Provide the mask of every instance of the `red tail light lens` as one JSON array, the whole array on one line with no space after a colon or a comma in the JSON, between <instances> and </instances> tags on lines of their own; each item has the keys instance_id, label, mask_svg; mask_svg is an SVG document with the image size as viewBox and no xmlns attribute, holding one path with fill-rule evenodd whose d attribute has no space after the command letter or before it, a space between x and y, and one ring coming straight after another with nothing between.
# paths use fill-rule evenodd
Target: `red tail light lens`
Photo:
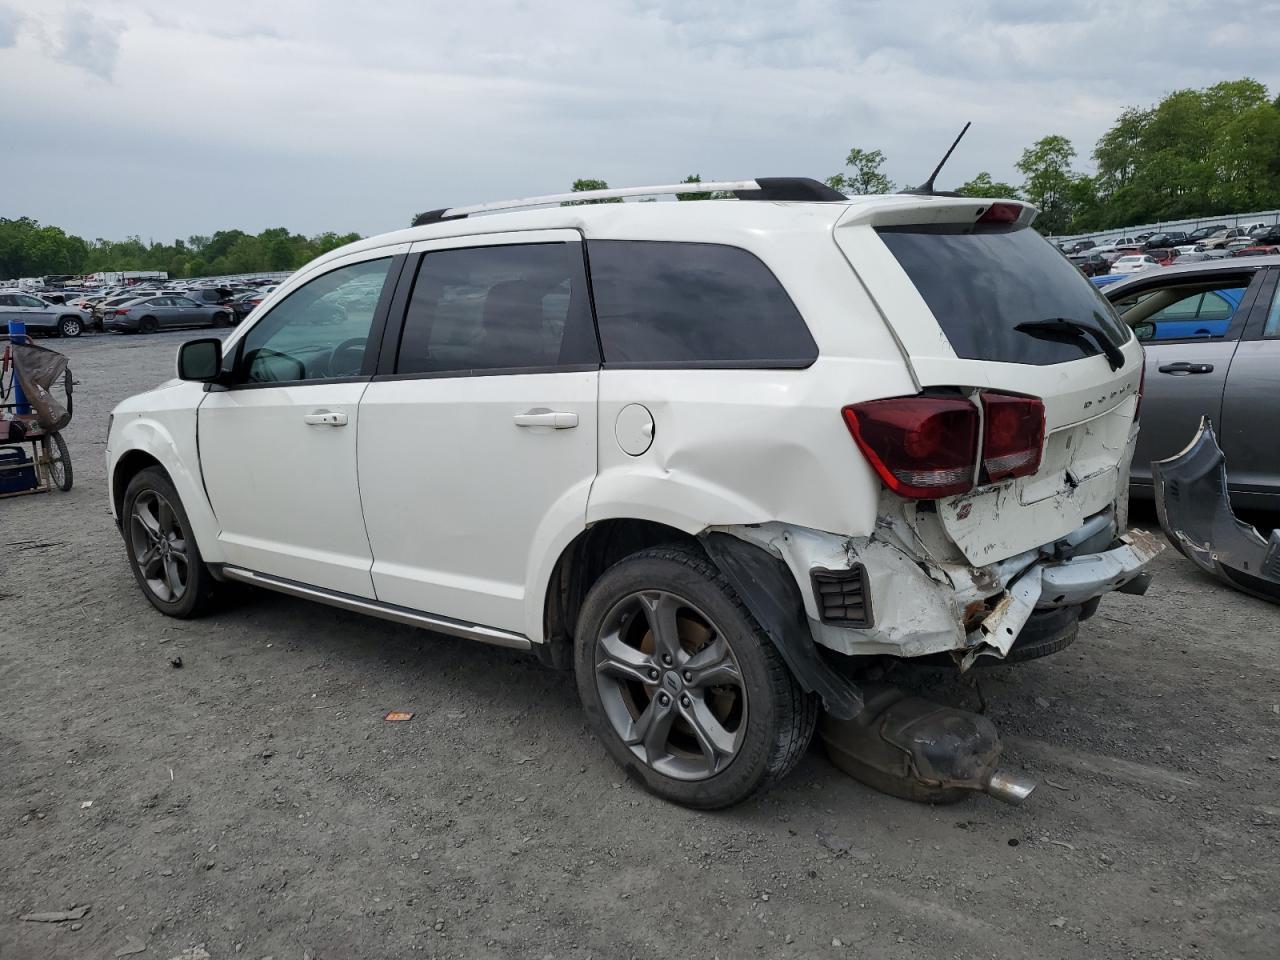
<instances>
[{"instance_id":1,"label":"red tail light lens","mask_svg":"<svg viewBox=\"0 0 1280 960\"><path fill-rule=\"evenodd\" d=\"M913 499L934 499L962 493L972 488L978 441L978 411L967 399L943 397L908 397L865 402L843 408L842 414L857 445L888 488L898 495Z\"/></svg>"},{"instance_id":2,"label":"red tail light lens","mask_svg":"<svg viewBox=\"0 0 1280 960\"><path fill-rule=\"evenodd\" d=\"M1019 220L1024 208L1020 204L996 202L992 204L979 218L977 222L982 223L1004 223L1008 224L1015 223Z\"/></svg>"},{"instance_id":3,"label":"red tail light lens","mask_svg":"<svg viewBox=\"0 0 1280 960\"><path fill-rule=\"evenodd\" d=\"M1040 465L1044 441L1045 425L1044 405L1040 399L1005 395L983 391L980 395L984 413L984 434L982 460L987 476L993 482L1034 474Z\"/></svg>"}]
</instances>

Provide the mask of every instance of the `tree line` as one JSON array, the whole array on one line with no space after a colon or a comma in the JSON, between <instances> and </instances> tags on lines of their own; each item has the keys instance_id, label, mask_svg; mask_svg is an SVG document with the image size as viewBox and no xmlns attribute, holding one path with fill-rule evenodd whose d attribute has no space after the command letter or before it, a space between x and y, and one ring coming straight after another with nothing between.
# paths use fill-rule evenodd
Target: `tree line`
<instances>
[{"instance_id":1,"label":"tree line","mask_svg":"<svg viewBox=\"0 0 1280 960\"><path fill-rule=\"evenodd\" d=\"M254 235L235 229L165 242L144 243L137 235L118 241L99 239L89 241L26 217L0 220L0 279L66 274L74 275L131 270L165 270L173 278L294 270L324 253L361 238L359 234L322 233L308 238L278 226Z\"/></svg>"},{"instance_id":2,"label":"tree line","mask_svg":"<svg viewBox=\"0 0 1280 960\"><path fill-rule=\"evenodd\" d=\"M1023 178L1020 184L999 182L985 170L957 188L963 196L1024 198L1041 209L1035 226L1046 234L1085 233L1137 224L1280 208L1280 95L1273 99L1263 84L1245 77L1196 90L1176 90L1149 108L1128 107L1099 139L1090 154L1096 172L1080 172L1076 147L1064 136L1049 133L1024 150L1014 167ZM360 238L358 234L323 233L308 238L278 226L253 235L237 229L165 243L144 243L137 235L116 241L100 239L90 241L25 217L0 220L0 279L124 270L167 270L171 278L291 270L330 250ZM827 178L827 184L848 195L894 192L899 187L882 171L888 160L880 149L851 148L841 170ZM604 180L583 178L572 183L573 192L608 188ZM679 200L707 199L707 194L683 193ZM699 174L689 174L682 182L701 183Z\"/></svg>"},{"instance_id":3,"label":"tree line","mask_svg":"<svg viewBox=\"0 0 1280 960\"><path fill-rule=\"evenodd\" d=\"M1046 235L1076 234L1141 224L1280 208L1280 96L1272 99L1264 85L1247 77L1197 90L1176 90L1149 108L1128 107L1095 145L1091 155L1097 172L1090 174L1076 170L1078 153L1068 138L1057 134L1046 135L1024 150L1014 167L1022 177L1020 185L997 181L985 170L955 189L969 198L1023 198L1041 209L1035 226ZM881 150L853 147L845 159L844 168L826 179L828 185L848 195L891 193L900 188L882 170L888 160ZM604 181L586 178L574 182L573 191L608 188ZM706 195L684 194L679 199L704 199ZM684 182L701 180L694 174Z\"/></svg>"}]
</instances>

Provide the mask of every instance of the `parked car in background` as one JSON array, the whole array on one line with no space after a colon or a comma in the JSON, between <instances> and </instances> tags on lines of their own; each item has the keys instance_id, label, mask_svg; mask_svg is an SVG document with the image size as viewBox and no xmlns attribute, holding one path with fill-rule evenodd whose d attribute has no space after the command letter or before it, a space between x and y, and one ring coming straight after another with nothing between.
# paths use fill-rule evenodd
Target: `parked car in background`
<instances>
[{"instance_id":1,"label":"parked car in background","mask_svg":"<svg viewBox=\"0 0 1280 960\"><path fill-rule=\"evenodd\" d=\"M1254 245L1271 245L1280 244L1280 225L1270 225L1258 228L1250 233L1250 238Z\"/></svg>"},{"instance_id":2,"label":"parked car in background","mask_svg":"<svg viewBox=\"0 0 1280 960\"><path fill-rule=\"evenodd\" d=\"M1111 264L1111 273L1118 274L1136 273L1145 270L1159 267L1161 265L1149 254L1139 253L1137 254L1127 254L1119 258Z\"/></svg>"},{"instance_id":3,"label":"parked car in background","mask_svg":"<svg viewBox=\"0 0 1280 960\"><path fill-rule=\"evenodd\" d=\"M1158 248L1147 251L1147 255L1149 256L1162 266L1167 266L1175 261L1179 256L1178 251L1174 248Z\"/></svg>"},{"instance_id":4,"label":"parked car in background","mask_svg":"<svg viewBox=\"0 0 1280 960\"><path fill-rule=\"evenodd\" d=\"M1128 237L1107 240L1098 244L1092 249L1096 252L1101 253L1111 252L1121 248L1132 248L1137 249L1139 245L1138 241Z\"/></svg>"},{"instance_id":5,"label":"parked car in background","mask_svg":"<svg viewBox=\"0 0 1280 960\"><path fill-rule=\"evenodd\" d=\"M1156 250L1174 247L1186 240L1186 233L1179 231L1168 231L1151 235L1144 243L1144 250Z\"/></svg>"},{"instance_id":6,"label":"parked car in background","mask_svg":"<svg viewBox=\"0 0 1280 960\"><path fill-rule=\"evenodd\" d=\"M1068 259L1083 272L1085 276L1091 277L1110 273L1111 263L1104 255L1090 251L1085 253L1069 255Z\"/></svg>"},{"instance_id":7,"label":"parked car in background","mask_svg":"<svg viewBox=\"0 0 1280 960\"><path fill-rule=\"evenodd\" d=\"M1280 448L1272 425L1280 422L1280 391L1277 387L1277 372L1280 368L1280 255L1176 264L1165 270L1132 276L1102 289L1126 322L1132 326L1145 347L1145 383L1141 413L1142 425L1130 474L1131 489L1137 496L1152 497L1151 461L1174 457L1194 438L1202 417L1210 418L1225 456L1232 501L1241 506L1275 510L1280 504Z\"/></svg>"},{"instance_id":8,"label":"parked car in background","mask_svg":"<svg viewBox=\"0 0 1280 960\"><path fill-rule=\"evenodd\" d=\"M150 333L169 328L197 326L227 326L233 321L231 311L225 306L201 304L187 297L171 295L135 299L111 309L104 317L104 329L117 332Z\"/></svg>"},{"instance_id":9,"label":"parked car in background","mask_svg":"<svg viewBox=\"0 0 1280 960\"><path fill-rule=\"evenodd\" d=\"M1236 257L1267 256L1275 254L1280 248L1274 245L1266 245L1256 244L1250 246L1233 250L1231 256Z\"/></svg>"},{"instance_id":10,"label":"parked car in background","mask_svg":"<svg viewBox=\"0 0 1280 960\"><path fill-rule=\"evenodd\" d=\"M1220 233L1225 233L1229 226L1225 224L1209 224L1197 228L1188 233L1187 240L1190 243L1199 243Z\"/></svg>"},{"instance_id":11,"label":"parked car in background","mask_svg":"<svg viewBox=\"0 0 1280 960\"><path fill-rule=\"evenodd\" d=\"M10 321L15 320L24 322L29 333L68 337L78 337L88 325L89 319L87 312L60 303L56 304L31 294L19 292L0 293L0 324L6 325Z\"/></svg>"},{"instance_id":12,"label":"parked car in background","mask_svg":"<svg viewBox=\"0 0 1280 960\"><path fill-rule=\"evenodd\" d=\"M1202 246L1207 250L1224 248L1230 243L1234 241L1251 239L1247 230L1240 228L1230 228L1207 239L1200 241Z\"/></svg>"},{"instance_id":13,"label":"parked car in background","mask_svg":"<svg viewBox=\"0 0 1280 960\"><path fill-rule=\"evenodd\" d=\"M1085 239L1076 241L1070 245L1065 251L1069 254L1078 254L1090 250L1095 247L1095 242L1091 240Z\"/></svg>"},{"instance_id":14,"label":"parked car in background","mask_svg":"<svg viewBox=\"0 0 1280 960\"><path fill-rule=\"evenodd\" d=\"M247 292L235 298L229 303L229 307L233 310L236 322L241 321L260 304L268 296L275 290L275 286L264 286L258 290Z\"/></svg>"}]
</instances>

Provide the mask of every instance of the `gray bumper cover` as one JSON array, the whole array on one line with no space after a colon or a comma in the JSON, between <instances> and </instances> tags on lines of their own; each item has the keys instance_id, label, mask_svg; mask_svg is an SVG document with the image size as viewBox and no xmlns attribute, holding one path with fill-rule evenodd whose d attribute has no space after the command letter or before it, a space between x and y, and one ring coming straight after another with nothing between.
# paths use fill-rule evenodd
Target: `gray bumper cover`
<instances>
[{"instance_id":1,"label":"gray bumper cover","mask_svg":"<svg viewBox=\"0 0 1280 960\"><path fill-rule=\"evenodd\" d=\"M1175 457L1152 463L1156 506L1162 529L1173 547L1204 570L1237 589L1270 601L1280 603L1280 529L1274 530L1269 539L1264 539L1255 528L1238 520L1231 511L1225 460L1209 421L1205 418L1191 444Z\"/></svg>"}]
</instances>

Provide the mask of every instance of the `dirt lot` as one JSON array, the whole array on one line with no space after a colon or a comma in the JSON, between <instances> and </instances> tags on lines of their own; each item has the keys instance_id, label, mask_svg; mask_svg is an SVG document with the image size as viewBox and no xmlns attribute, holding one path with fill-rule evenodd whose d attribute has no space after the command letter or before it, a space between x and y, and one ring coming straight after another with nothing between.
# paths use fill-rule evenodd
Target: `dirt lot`
<instances>
[{"instance_id":1,"label":"dirt lot","mask_svg":"<svg viewBox=\"0 0 1280 960\"><path fill-rule=\"evenodd\" d=\"M0 958L111 958L121 947L146 945L138 957L167 960L196 945L222 958L576 957L803 957L1270 958L1280 951L1280 610L1206 580L1167 550L1147 597L1112 596L1069 651L1033 664L985 671L981 685L1012 764L1042 778L1039 790L1021 809L978 796L950 808L914 805L877 794L840 774L815 746L783 788L741 808L708 816L664 805L626 782L585 730L571 680L519 655L260 593L206 620L178 623L155 614L136 590L104 501L103 460L107 412L117 400L169 377L180 334L61 341L79 380L75 420L67 432L77 477L71 493L0 501ZM921 679L939 699L974 707L975 688L938 671ZM19 922L19 914L92 905L79 924ZM383 722L390 709L415 711L410 723Z\"/></svg>"}]
</instances>

